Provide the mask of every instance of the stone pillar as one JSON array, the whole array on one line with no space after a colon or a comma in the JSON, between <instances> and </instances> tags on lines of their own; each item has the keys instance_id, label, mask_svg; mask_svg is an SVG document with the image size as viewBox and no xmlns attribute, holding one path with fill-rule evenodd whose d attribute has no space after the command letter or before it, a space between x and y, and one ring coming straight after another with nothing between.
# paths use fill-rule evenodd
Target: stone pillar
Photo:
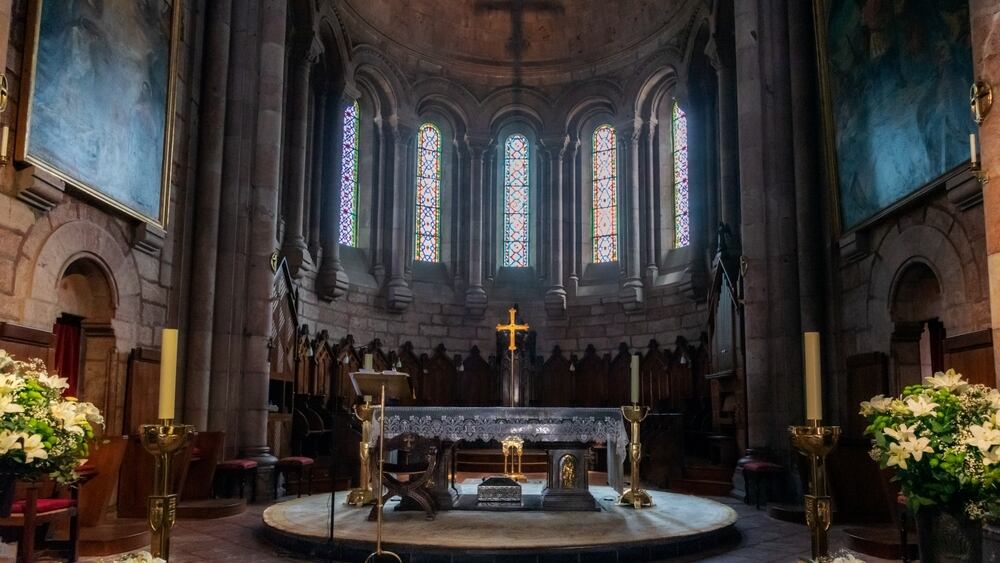
<instances>
[{"instance_id":1,"label":"stone pillar","mask_svg":"<svg viewBox=\"0 0 1000 563\"><path fill-rule=\"evenodd\" d=\"M313 92L313 117L310 124L311 140L310 154L312 159L310 180L309 215L308 245L309 253L316 264L321 264L324 248L321 237L321 221L323 205L329 191L324 189L324 162L328 128L326 117L326 100L328 95L324 88Z\"/></svg>"},{"instance_id":2,"label":"stone pillar","mask_svg":"<svg viewBox=\"0 0 1000 563\"><path fill-rule=\"evenodd\" d=\"M488 300L483 284L483 251L485 240L485 233L483 216L485 188L485 183L489 175L485 167L484 155L490 146L488 138L468 138L469 167L469 236L469 286L466 292L465 303L471 317L481 318L485 311Z\"/></svg>"},{"instance_id":3,"label":"stone pillar","mask_svg":"<svg viewBox=\"0 0 1000 563\"><path fill-rule=\"evenodd\" d=\"M340 246L339 241L343 130L343 109L354 102L354 97L345 89L344 94L328 92L325 99L325 117L323 121L324 139L322 185L324 191L321 236L324 252L316 282L317 293L320 298L328 301L345 296L349 288L349 278L340 261Z\"/></svg>"},{"instance_id":4,"label":"stone pillar","mask_svg":"<svg viewBox=\"0 0 1000 563\"><path fill-rule=\"evenodd\" d=\"M787 426L803 422L804 418L802 372L796 212L792 141L792 127L787 12L787 0L761 0L757 2L737 2L735 7L736 47L736 75L738 79L738 118L743 251L749 264L745 280L745 338L748 438L750 447L766 447L785 452L789 449Z\"/></svg>"},{"instance_id":5,"label":"stone pillar","mask_svg":"<svg viewBox=\"0 0 1000 563\"><path fill-rule=\"evenodd\" d=\"M647 127L646 146L647 150L646 157L646 179L645 194L647 217L646 222L647 226L646 230L647 236L646 275L651 285L654 283L658 274L658 251L656 221L656 214L659 207L656 195L657 163L659 159L657 155L658 147L657 133L658 122L655 116L651 116Z\"/></svg>"},{"instance_id":6,"label":"stone pillar","mask_svg":"<svg viewBox=\"0 0 1000 563\"><path fill-rule=\"evenodd\" d=\"M565 225L563 218L564 202L564 160L568 147L568 137L564 135L559 137L543 140L543 146L546 150L549 162L549 175L551 203L550 207L551 241L549 286L544 298L546 311L549 317L556 318L564 316L566 309L566 292L563 279L563 265L565 250L563 243L563 236Z\"/></svg>"},{"instance_id":7,"label":"stone pillar","mask_svg":"<svg viewBox=\"0 0 1000 563\"><path fill-rule=\"evenodd\" d=\"M739 236L740 215L739 150L738 122L733 37L730 32L733 28L733 0L722 0L716 3L716 9L711 18L712 37L707 52L711 63L717 74L719 195L718 200L720 221L728 225L735 236Z\"/></svg>"},{"instance_id":8,"label":"stone pillar","mask_svg":"<svg viewBox=\"0 0 1000 563\"><path fill-rule=\"evenodd\" d=\"M566 191L564 193L564 198L567 203L564 212L568 218L567 224L569 267L569 291L575 296L579 283L580 269L579 265L580 259L580 222L579 217L582 212L580 208L581 195L578 180L580 175L579 152L580 145L579 138L571 139L569 147L569 160L570 164Z\"/></svg>"},{"instance_id":9,"label":"stone pillar","mask_svg":"<svg viewBox=\"0 0 1000 563\"><path fill-rule=\"evenodd\" d=\"M619 224L619 260L624 259L625 271L625 280L619 294L619 299L626 313L640 310L643 300L643 284L640 273L639 178L640 174L639 151L639 142L643 124L638 117L632 122L626 123L618 129L619 139L618 143L619 161L619 178L622 189L619 193L619 203L624 195L625 209L620 213ZM622 238L623 230L628 238Z\"/></svg>"},{"instance_id":10,"label":"stone pillar","mask_svg":"<svg viewBox=\"0 0 1000 563\"><path fill-rule=\"evenodd\" d=\"M1000 5L994 0L970 0L971 31L975 78L989 83L994 90L994 110L979 127L982 170L992 176L992 181L983 186L983 201L986 229L986 245L995 373L1000 386L1000 114L1000 44L1000 37L995 30L1000 29Z\"/></svg>"},{"instance_id":11,"label":"stone pillar","mask_svg":"<svg viewBox=\"0 0 1000 563\"><path fill-rule=\"evenodd\" d=\"M190 300L188 311L187 349L184 392L184 421L195 426L197 430L207 430L209 408L215 297L221 196L225 140L225 132L232 9L232 0L221 0L207 5L202 88L200 101L198 158L197 163L197 187L194 194L193 241Z\"/></svg>"},{"instance_id":12,"label":"stone pillar","mask_svg":"<svg viewBox=\"0 0 1000 563\"><path fill-rule=\"evenodd\" d=\"M286 174L287 186L284 195L286 206L285 228L282 252L286 259L293 278L298 278L305 272L312 271L314 266L305 238L304 223L306 192L306 170L308 154L308 124L310 84L310 72L320 53L319 43L311 39L306 43L297 45L294 49L291 61L290 118L288 122L288 141L286 165Z\"/></svg>"},{"instance_id":13,"label":"stone pillar","mask_svg":"<svg viewBox=\"0 0 1000 563\"><path fill-rule=\"evenodd\" d=\"M240 404L238 438L241 456L259 461L265 467L277 462L267 445L269 365L268 345L272 330L271 297L273 278L270 266L271 255L277 244L277 216L282 147L283 94L287 11L287 0L264 0L261 7L259 35L259 86L257 92L257 116L253 140L252 191L249 240L246 309L244 330L243 365L239 396Z\"/></svg>"},{"instance_id":14,"label":"stone pillar","mask_svg":"<svg viewBox=\"0 0 1000 563\"><path fill-rule=\"evenodd\" d=\"M413 300L412 291L405 278L408 232L408 216L411 200L409 187L412 177L410 164L411 148L415 133L415 127L408 123L402 123L396 116L392 125L393 167L391 205L391 233L390 248L391 268L390 277L387 287L387 308L395 312L404 312Z\"/></svg>"}]
</instances>

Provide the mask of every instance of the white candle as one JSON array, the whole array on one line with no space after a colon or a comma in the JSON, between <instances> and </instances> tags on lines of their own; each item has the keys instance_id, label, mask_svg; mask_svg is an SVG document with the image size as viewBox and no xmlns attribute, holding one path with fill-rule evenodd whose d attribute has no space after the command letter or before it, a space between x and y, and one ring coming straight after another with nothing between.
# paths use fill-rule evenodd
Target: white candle
<instances>
[{"instance_id":1,"label":"white candle","mask_svg":"<svg viewBox=\"0 0 1000 563\"><path fill-rule=\"evenodd\" d=\"M631 402L638 405L640 392L639 375L639 355L633 354L631 360Z\"/></svg>"},{"instance_id":2,"label":"white candle","mask_svg":"<svg viewBox=\"0 0 1000 563\"><path fill-rule=\"evenodd\" d=\"M975 133L970 133L969 139L970 143L970 162L973 167L977 164L977 156L976 137Z\"/></svg>"},{"instance_id":3,"label":"white candle","mask_svg":"<svg viewBox=\"0 0 1000 563\"><path fill-rule=\"evenodd\" d=\"M5 124L2 128L2 138L0 138L0 160L6 160L7 153L8 149L9 135L9 126Z\"/></svg>"},{"instance_id":4,"label":"white candle","mask_svg":"<svg viewBox=\"0 0 1000 563\"><path fill-rule=\"evenodd\" d=\"M159 398L158 419L168 420L174 418L175 410L176 376L178 337L178 329L164 328L162 332L160 371Z\"/></svg>"},{"instance_id":5,"label":"white candle","mask_svg":"<svg viewBox=\"0 0 1000 563\"><path fill-rule=\"evenodd\" d=\"M364 357L364 370L373 370L373 354L367 352Z\"/></svg>"},{"instance_id":6,"label":"white candle","mask_svg":"<svg viewBox=\"0 0 1000 563\"><path fill-rule=\"evenodd\" d=\"M804 367L805 377L805 392L806 420L822 420L822 393L820 347L820 334L816 332L805 332L803 336Z\"/></svg>"}]
</instances>

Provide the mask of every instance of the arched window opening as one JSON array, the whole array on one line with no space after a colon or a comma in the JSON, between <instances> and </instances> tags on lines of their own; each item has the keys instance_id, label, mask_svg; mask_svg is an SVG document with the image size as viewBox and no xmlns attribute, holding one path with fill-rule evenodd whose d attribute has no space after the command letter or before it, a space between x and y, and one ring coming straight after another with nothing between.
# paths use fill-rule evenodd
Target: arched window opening
<instances>
[{"instance_id":1,"label":"arched window opening","mask_svg":"<svg viewBox=\"0 0 1000 563\"><path fill-rule=\"evenodd\" d=\"M440 129L431 123L426 123L419 128L418 137L416 192L416 209L415 260L427 262L439 262L441 242L440 234L441 212L441 179L442 135Z\"/></svg>"},{"instance_id":2,"label":"arched window opening","mask_svg":"<svg viewBox=\"0 0 1000 563\"><path fill-rule=\"evenodd\" d=\"M597 263L615 262L618 258L618 231L617 204L618 200L617 179L617 145L615 128L606 124L595 128L592 140L593 167L592 231L593 261Z\"/></svg>"},{"instance_id":3,"label":"arched window opening","mask_svg":"<svg viewBox=\"0 0 1000 563\"><path fill-rule=\"evenodd\" d=\"M690 242L689 192L688 140L687 119L685 113L675 100L673 107L672 120L673 165L674 195L674 246L678 248L687 246Z\"/></svg>"},{"instance_id":4,"label":"arched window opening","mask_svg":"<svg viewBox=\"0 0 1000 563\"><path fill-rule=\"evenodd\" d=\"M530 185L529 174L530 156L528 139L523 134L513 134L506 139L504 146L504 193L503 226L504 230L503 243L503 267L527 267L529 263L529 239Z\"/></svg>"},{"instance_id":5,"label":"arched window opening","mask_svg":"<svg viewBox=\"0 0 1000 563\"><path fill-rule=\"evenodd\" d=\"M343 118L342 175L341 179L340 208L339 243L349 246L357 246L358 214L359 160L359 149L360 109L356 101L345 108Z\"/></svg>"}]
</instances>

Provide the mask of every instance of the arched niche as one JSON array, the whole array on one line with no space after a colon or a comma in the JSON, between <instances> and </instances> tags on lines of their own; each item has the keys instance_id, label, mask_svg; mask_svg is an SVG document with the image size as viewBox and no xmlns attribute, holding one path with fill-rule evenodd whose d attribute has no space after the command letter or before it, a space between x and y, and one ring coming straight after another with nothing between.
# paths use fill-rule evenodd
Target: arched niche
<instances>
[{"instance_id":1,"label":"arched niche","mask_svg":"<svg viewBox=\"0 0 1000 563\"><path fill-rule=\"evenodd\" d=\"M894 381L897 391L909 385L920 383L923 378L943 368L943 343L945 327L941 321L943 314L942 288L937 275L925 261L911 260L901 269L893 283L890 304L890 315L894 328L891 339L890 354L893 366Z\"/></svg>"}]
</instances>

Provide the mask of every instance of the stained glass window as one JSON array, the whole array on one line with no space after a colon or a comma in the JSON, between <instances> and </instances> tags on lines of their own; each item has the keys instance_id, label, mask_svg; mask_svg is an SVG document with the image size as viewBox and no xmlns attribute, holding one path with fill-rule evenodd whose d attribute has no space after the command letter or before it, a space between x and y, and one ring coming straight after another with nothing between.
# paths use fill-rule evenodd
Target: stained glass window
<instances>
[{"instance_id":1,"label":"stained glass window","mask_svg":"<svg viewBox=\"0 0 1000 563\"><path fill-rule=\"evenodd\" d=\"M529 263L529 213L530 209L529 194L529 143L525 135L515 134L508 137L504 145L504 222L503 265L509 267L527 267Z\"/></svg>"},{"instance_id":2,"label":"stained glass window","mask_svg":"<svg viewBox=\"0 0 1000 563\"><path fill-rule=\"evenodd\" d=\"M442 141L441 132L435 125L428 123L421 126L418 132L417 169L416 188L416 209L415 260L430 262L440 261L440 217Z\"/></svg>"},{"instance_id":3,"label":"stained glass window","mask_svg":"<svg viewBox=\"0 0 1000 563\"><path fill-rule=\"evenodd\" d=\"M598 127L594 132L592 141L593 163L593 195L592 212L593 262L598 263L612 262L617 260L617 168L616 133L612 126L606 124Z\"/></svg>"},{"instance_id":4,"label":"stained glass window","mask_svg":"<svg viewBox=\"0 0 1000 563\"><path fill-rule=\"evenodd\" d=\"M686 115L675 100L673 107L672 121L673 163L674 181L674 207L675 247L683 247L688 245L690 240L689 201L688 132Z\"/></svg>"},{"instance_id":5,"label":"stained glass window","mask_svg":"<svg viewBox=\"0 0 1000 563\"><path fill-rule=\"evenodd\" d=\"M339 241L342 245L357 246L358 200L358 179L360 111L358 103L355 102L344 109L343 120L342 173L341 180Z\"/></svg>"}]
</instances>

